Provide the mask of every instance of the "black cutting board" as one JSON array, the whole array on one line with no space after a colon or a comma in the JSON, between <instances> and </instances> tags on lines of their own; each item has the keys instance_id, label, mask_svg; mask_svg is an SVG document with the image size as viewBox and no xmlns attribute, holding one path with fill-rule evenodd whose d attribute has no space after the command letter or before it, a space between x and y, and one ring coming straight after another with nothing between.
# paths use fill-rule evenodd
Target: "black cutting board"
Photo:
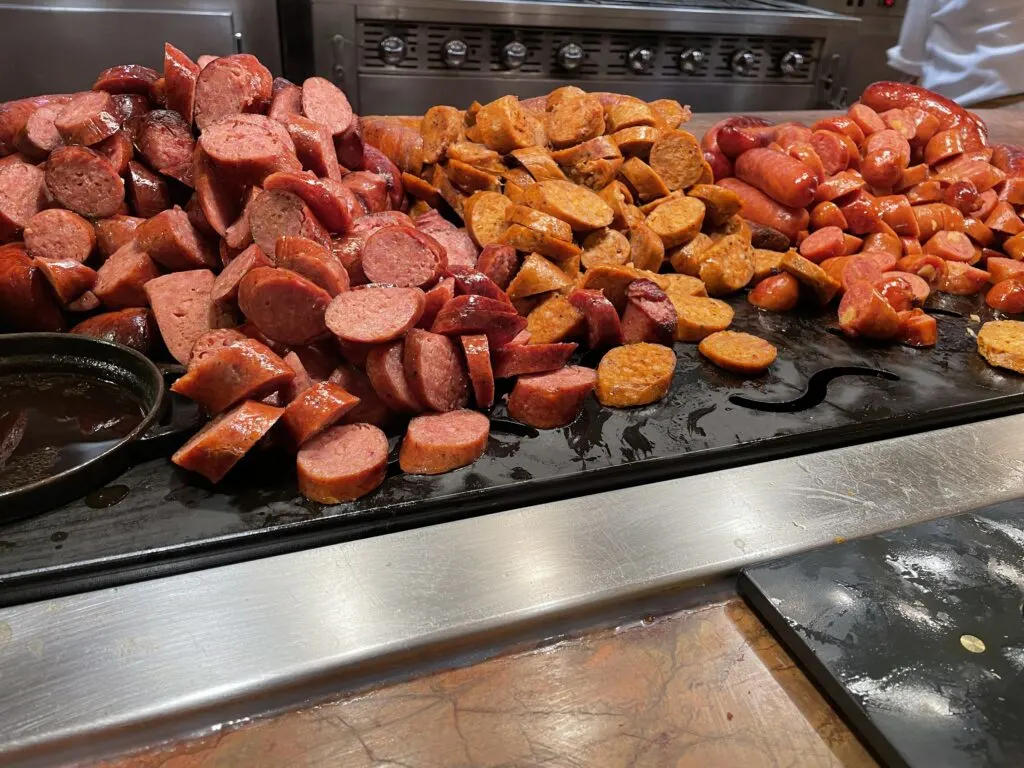
<instances>
[{"instance_id":1,"label":"black cutting board","mask_svg":"<svg viewBox=\"0 0 1024 768\"><path fill-rule=\"evenodd\" d=\"M1024 767L1024 500L1017 500L973 512L802 554L744 570L739 589L885 764L915 768Z\"/></svg>"},{"instance_id":2,"label":"black cutting board","mask_svg":"<svg viewBox=\"0 0 1024 768\"><path fill-rule=\"evenodd\" d=\"M0 524L0 604L43 598L70 591L437 522L537 502L803 452L1018 411L1024 409L1024 377L989 367L978 355L972 333L980 324L969 315L993 316L980 299L937 296L929 301L940 325L939 346L930 350L850 341L835 333L835 308L781 314L758 311L740 295L730 300L737 312L733 328L766 337L780 348L779 358L766 375L747 379L720 370L701 359L694 344L676 344L678 364L669 396L654 405L631 409L604 408L591 398L580 418L567 428L540 432L512 424L501 403L494 410L494 426L486 454L472 466L435 477L402 476L395 468L381 489L355 502L329 508L300 498L294 486L294 458L282 451L255 451L216 488L161 459L140 465L126 473L100 503L88 498L29 520ZM733 401L738 396L770 403L756 408ZM596 366L597 360L584 354L583 363Z\"/></svg>"}]
</instances>

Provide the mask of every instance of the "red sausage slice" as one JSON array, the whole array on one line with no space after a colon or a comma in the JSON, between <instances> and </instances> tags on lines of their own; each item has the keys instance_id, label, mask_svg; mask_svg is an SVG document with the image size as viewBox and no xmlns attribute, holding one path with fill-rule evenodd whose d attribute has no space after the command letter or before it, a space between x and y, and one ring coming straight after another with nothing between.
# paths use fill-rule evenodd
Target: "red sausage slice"
<instances>
[{"instance_id":1,"label":"red sausage slice","mask_svg":"<svg viewBox=\"0 0 1024 768\"><path fill-rule=\"evenodd\" d=\"M748 301L753 305L766 310L780 312L789 311L796 306L799 296L799 283L795 277L788 273L782 273L763 278L748 294Z\"/></svg>"},{"instance_id":2,"label":"red sausage slice","mask_svg":"<svg viewBox=\"0 0 1024 768\"><path fill-rule=\"evenodd\" d=\"M193 270L156 277L146 283L144 289L162 337L172 356L183 365L189 362L195 342L204 334L211 330L212 320L212 308L211 291L215 281L213 273L208 270Z\"/></svg>"},{"instance_id":3,"label":"red sausage slice","mask_svg":"<svg viewBox=\"0 0 1024 768\"><path fill-rule=\"evenodd\" d=\"M503 290L507 289L508 285L516 273L519 265L517 253L513 246L501 244L489 244L482 249L477 261L477 269L491 279L497 286Z\"/></svg>"},{"instance_id":4,"label":"red sausage slice","mask_svg":"<svg viewBox=\"0 0 1024 768\"><path fill-rule=\"evenodd\" d=\"M211 414L221 413L243 400L250 399L259 400L287 385L294 377L294 371L264 344L252 339L248 339L210 350L194 360L186 373L171 386L172 390L196 401Z\"/></svg>"},{"instance_id":5,"label":"red sausage slice","mask_svg":"<svg viewBox=\"0 0 1024 768\"><path fill-rule=\"evenodd\" d=\"M59 148L52 153L46 165L45 179L47 188L55 200L63 207L89 218L102 218L112 216L119 212L125 197L124 183L110 163L99 154L85 147L74 146Z\"/></svg>"},{"instance_id":6,"label":"red sausage slice","mask_svg":"<svg viewBox=\"0 0 1024 768\"><path fill-rule=\"evenodd\" d=\"M900 330L896 340L905 345L915 347L932 347L937 343L937 323L934 317L930 316L920 309L898 312L900 320Z\"/></svg>"},{"instance_id":7,"label":"red sausage slice","mask_svg":"<svg viewBox=\"0 0 1024 768\"><path fill-rule=\"evenodd\" d=\"M568 425L578 417L587 398L596 386L596 372L592 369L579 366L568 366L554 372L523 376L518 379L508 401L509 414L517 420L540 429L552 429Z\"/></svg>"},{"instance_id":8,"label":"red sausage slice","mask_svg":"<svg viewBox=\"0 0 1024 768\"><path fill-rule=\"evenodd\" d=\"M325 290L332 298L340 293L349 289L349 281L348 272L330 250L308 238L295 236L283 236L277 240L275 255L276 266L296 272Z\"/></svg>"},{"instance_id":9,"label":"red sausage slice","mask_svg":"<svg viewBox=\"0 0 1024 768\"><path fill-rule=\"evenodd\" d=\"M409 384L404 370L404 342L400 339L385 345L376 346L368 352L365 365L366 374L381 400L392 410L399 413L419 413L424 409Z\"/></svg>"},{"instance_id":10,"label":"red sausage slice","mask_svg":"<svg viewBox=\"0 0 1024 768\"><path fill-rule=\"evenodd\" d=\"M224 117L241 113L253 113L262 112L268 104L272 93L272 74L253 56L246 53L216 58L202 68L197 80L195 96L194 121L201 131Z\"/></svg>"},{"instance_id":11,"label":"red sausage slice","mask_svg":"<svg viewBox=\"0 0 1024 768\"><path fill-rule=\"evenodd\" d=\"M172 462L185 469L201 474L214 483L219 482L228 472L274 425L285 410L258 402L250 401L241 404L237 408L214 419L173 454Z\"/></svg>"},{"instance_id":12,"label":"red sausage slice","mask_svg":"<svg viewBox=\"0 0 1024 768\"><path fill-rule=\"evenodd\" d=\"M304 81L302 87L302 105L305 116L325 126L332 136L337 137L348 131L353 120L353 111L344 93L328 80L321 77L311 77Z\"/></svg>"},{"instance_id":13,"label":"red sausage slice","mask_svg":"<svg viewBox=\"0 0 1024 768\"><path fill-rule=\"evenodd\" d=\"M883 340L893 338L899 333L900 325L899 318L896 312L879 292L875 290L872 283L862 280L848 287L839 305L838 315L840 328L851 337L864 337Z\"/></svg>"},{"instance_id":14,"label":"red sausage slice","mask_svg":"<svg viewBox=\"0 0 1024 768\"><path fill-rule=\"evenodd\" d=\"M898 278L906 282L909 286L913 296L913 300L915 304L923 304L926 299L930 295L931 289L927 281L919 275L912 273L900 271L885 271L882 276L883 280Z\"/></svg>"},{"instance_id":15,"label":"red sausage slice","mask_svg":"<svg viewBox=\"0 0 1024 768\"><path fill-rule=\"evenodd\" d=\"M302 276L288 270L269 267L257 267L246 274L240 281L238 291L238 304L244 315L265 335L270 339L286 345L304 345L314 342L326 332L324 317L331 299L327 292Z\"/></svg>"},{"instance_id":16,"label":"red sausage slice","mask_svg":"<svg viewBox=\"0 0 1024 768\"><path fill-rule=\"evenodd\" d=\"M34 263L49 284L54 294L61 305L66 306L70 304L92 288L96 280L96 271L73 259L55 260L36 258Z\"/></svg>"},{"instance_id":17,"label":"red sausage slice","mask_svg":"<svg viewBox=\"0 0 1024 768\"><path fill-rule=\"evenodd\" d=\"M808 235L800 244L799 249L800 254L814 263L819 264L826 259L845 255L846 245L843 231L837 226L825 226ZM843 215L837 208L837 212L841 216Z\"/></svg>"},{"instance_id":18,"label":"red sausage slice","mask_svg":"<svg viewBox=\"0 0 1024 768\"><path fill-rule=\"evenodd\" d=\"M239 283L248 272L258 267L268 267L273 266L272 262L256 244L250 246L229 263L217 276L212 288L211 297L214 302L223 305L233 305L237 299Z\"/></svg>"},{"instance_id":19,"label":"red sausage slice","mask_svg":"<svg viewBox=\"0 0 1024 768\"><path fill-rule=\"evenodd\" d=\"M358 343L379 344L397 339L415 326L424 312L425 298L421 289L371 286L340 293L331 302L325 316L327 328L341 340Z\"/></svg>"},{"instance_id":20,"label":"red sausage slice","mask_svg":"<svg viewBox=\"0 0 1024 768\"><path fill-rule=\"evenodd\" d=\"M142 218L152 217L169 208L171 204L169 191L166 181L161 177L151 171L142 164L135 161L128 161L128 177L127 196L132 208L136 215Z\"/></svg>"},{"instance_id":21,"label":"red sausage slice","mask_svg":"<svg viewBox=\"0 0 1024 768\"><path fill-rule=\"evenodd\" d=\"M464 365L452 340L445 336L420 329L414 328L406 336L403 361L406 377L418 400L429 409L443 412L465 407L468 401L468 381Z\"/></svg>"},{"instance_id":22,"label":"red sausage slice","mask_svg":"<svg viewBox=\"0 0 1024 768\"><path fill-rule=\"evenodd\" d=\"M302 88L284 78L278 77L273 79L272 88L272 98L267 112L267 116L280 122L285 122L289 116L297 115L302 116Z\"/></svg>"},{"instance_id":23,"label":"red sausage slice","mask_svg":"<svg viewBox=\"0 0 1024 768\"><path fill-rule=\"evenodd\" d=\"M262 115L239 114L226 116L204 130L198 143L214 167L230 182L241 185L263 185L267 176L278 171L298 171L301 167L295 153L295 146L288 132L281 124Z\"/></svg>"},{"instance_id":24,"label":"red sausage slice","mask_svg":"<svg viewBox=\"0 0 1024 768\"><path fill-rule=\"evenodd\" d=\"M24 231L23 236L26 248L32 257L59 261L71 260L83 263L89 258L96 246L97 240L96 231L91 223L73 212L60 209L51 209L40 212L32 217Z\"/></svg>"},{"instance_id":25,"label":"red sausage slice","mask_svg":"<svg viewBox=\"0 0 1024 768\"><path fill-rule=\"evenodd\" d=\"M10 239L27 226L32 218L47 205L47 191L43 169L23 162L4 162L0 167L0 240Z\"/></svg>"},{"instance_id":26,"label":"red sausage slice","mask_svg":"<svg viewBox=\"0 0 1024 768\"><path fill-rule=\"evenodd\" d=\"M249 207L249 224L254 241L268 254L275 253L277 240L283 236L300 236L308 238L326 246L330 243L329 235L314 214L301 198L291 192L276 190L260 193Z\"/></svg>"},{"instance_id":27,"label":"red sausage slice","mask_svg":"<svg viewBox=\"0 0 1024 768\"><path fill-rule=\"evenodd\" d=\"M161 172L193 161L195 144L189 123L174 110L153 110L138 119L133 125L136 147L149 166Z\"/></svg>"},{"instance_id":28,"label":"red sausage slice","mask_svg":"<svg viewBox=\"0 0 1024 768\"><path fill-rule=\"evenodd\" d=\"M387 467L388 445L386 435L376 426L361 423L333 427L315 437L300 448L297 458L298 486L304 496L319 503L332 504L354 500L371 492L384 482Z\"/></svg>"},{"instance_id":29,"label":"red sausage slice","mask_svg":"<svg viewBox=\"0 0 1024 768\"><path fill-rule=\"evenodd\" d=\"M121 128L121 123L116 106L110 94L103 91L87 91L75 95L72 99L57 115L53 124L60 134L65 144L91 146L111 136Z\"/></svg>"},{"instance_id":30,"label":"red sausage slice","mask_svg":"<svg viewBox=\"0 0 1024 768\"><path fill-rule=\"evenodd\" d=\"M92 86L92 90L101 90L113 94L137 94L147 96L151 95L154 86L160 75L153 69L141 65L129 64L113 66L101 72Z\"/></svg>"},{"instance_id":31,"label":"red sausage slice","mask_svg":"<svg viewBox=\"0 0 1024 768\"><path fill-rule=\"evenodd\" d=\"M211 161L198 145L194 155L194 170L193 175L198 205L207 223L217 235L224 237L229 227L236 221L243 210L245 195L244 187L227 182L214 172Z\"/></svg>"},{"instance_id":32,"label":"red sausage slice","mask_svg":"<svg viewBox=\"0 0 1024 768\"><path fill-rule=\"evenodd\" d=\"M176 271L219 266L217 255L195 228L184 211L176 206L149 219L136 230L135 240L139 248L145 251L154 261L168 269Z\"/></svg>"},{"instance_id":33,"label":"red sausage slice","mask_svg":"<svg viewBox=\"0 0 1024 768\"><path fill-rule=\"evenodd\" d=\"M409 227L384 227L368 238L362 250L362 265L364 273L371 282L406 287L426 287L435 283L448 264L444 249L430 236Z\"/></svg>"},{"instance_id":34,"label":"red sausage slice","mask_svg":"<svg viewBox=\"0 0 1024 768\"><path fill-rule=\"evenodd\" d=\"M49 154L59 147L63 146L63 140L55 124L56 119L63 109L63 105L58 103L51 103L39 107L33 111L18 134L15 141L15 148L27 158L35 162L40 162L46 159Z\"/></svg>"},{"instance_id":35,"label":"red sausage slice","mask_svg":"<svg viewBox=\"0 0 1024 768\"><path fill-rule=\"evenodd\" d=\"M674 305L663 290L650 280L642 279L631 282L626 291L626 306L621 318L621 333L626 344L646 342L673 346L678 320L678 316Z\"/></svg>"},{"instance_id":36,"label":"red sausage slice","mask_svg":"<svg viewBox=\"0 0 1024 768\"><path fill-rule=\"evenodd\" d=\"M494 355L494 374L496 378L507 378L527 374L541 373L563 368L577 347L576 343L546 343L544 344L533 344L511 345L495 350Z\"/></svg>"},{"instance_id":37,"label":"red sausage slice","mask_svg":"<svg viewBox=\"0 0 1024 768\"><path fill-rule=\"evenodd\" d=\"M1018 279L1009 279L995 283L986 296L986 303L994 309L1011 314L1017 314L1024 313L1024 282Z\"/></svg>"},{"instance_id":38,"label":"red sausage slice","mask_svg":"<svg viewBox=\"0 0 1024 768\"><path fill-rule=\"evenodd\" d=\"M146 220L142 218L122 215L115 216L99 220L95 224L95 230L96 240L100 254L105 259L134 239L135 230Z\"/></svg>"},{"instance_id":39,"label":"red sausage slice","mask_svg":"<svg viewBox=\"0 0 1024 768\"><path fill-rule=\"evenodd\" d=\"M485 334L492 349L497 349L508 345L514 337L526 328L526 318L519 315L506 304L481 296L470 295L456 297L447 302L441 309L431 326L432 332L446 335Z\"/></svg>"},{"instance_id":40,"label":"red sausage slice","mask_svg":"<svg viewBox=\"0 0 1024 768\"><path fill-rule=\"evenodd\" d=\"M264 188L271 191L278 190L295 194L303 200L313 213L318 221L330 232L341 234L349 232L353 226L353 193L346 187L340 184L336 186L307 173L287 172L279 172L268 176L264 181Z\"/></svg>"},{"instance_id":41,"label":"red sausage slice","mask_svg":"<svg viewBox=\"0 0 1024 768\"><path fill-rule=\"evenodd\" d=\"M144 289L146 283L160 275L159 271L150 257L136 245L133 239L108 258L97 272L97 279L92 291L108 309L119 309L133 307L145 307L148 303Z\"/></svg>"},{"instance_id":42,"label":"red sausage slice","mask_svg":"<svg viewBox=\"0 0 1024 768\"><path fill-rule=\"evenodd\" d=\"M131 308L112 312L101 313L85 320L73 327L69 332L115 342L128 346L144 354L150 353L156 332L150 311L145 308Z\"/></svg>"},{"instance_id":43,"label":"red sausage slice","mask_svg":"<svg viewBox=\"0 0 1024 768\"><path fill-rule=\"evenodd\" d=\"M473 463L484 453L489 435L489 419L484 415L475 411L463 409L443 413L418 416L410 420L400 451L399 462L401 468L405 473L430 475L445 473Z\"/></svg>"},{"instance_id":44,"label":"red sausage slice","mask_svg":"<svg viewBox=\"0 0 1024 768\"><path fill-rule=\"evenodd\" d=\"M315 436L336 423L359 404L360 400L335 382L321 381L312 384L288 404L282 418L282 423L294 445L301 446Z\"/></svg>"},{"instance_id":45,"label":"red sausage slice","mask_svg":"<svg viewBox=\"0 0 1024 768\"><path fill-rule=\"evenodd\" d=\"M20 244L12 244L0 248L0 324L17 331L64 331L64 320L47 287L44 278Z\"/></svg>"},{"instance_id":46,"label":"red sausage slice","mask_svg":"<svg viewBox=\"0 0 1024 768\"><path fill-rule=\"evenodd\" d=\"M416 326L430 330L439 312L449 301L455 297L455 280L449 277L442 279L425 293L425 306L423 314Z\"/></svg>"},{"instance_id":47,"label":"red sausage slice","mask_svg":"<svg viewBox=\"0 0 1024 768\"><path fill-rule=\"evenodd\" d=\"M176 111L185 121L188 125L192 125L193 117L196 85L200 71L200 67L184 53L169 43L165 43L164 50L164 78L166 85L166 101L168 109Z\"/></svg>"},{"instance_id":48,"label":"red sausage slice","mask_svg":"<svg viewBox=\"0 0 1024 768\"><path fill-rule=\"evenodd\" d=\"M286 115L281 121L285 126L295 146L297 156L304 169L313 172L317 176L340 180L341 176L332 138L326 127L321 124L300 115Z\"/></svg>"},{"instance_id":49,"label":"red sausage slice","mask_svg":"<svg viewBox=\"0 0 1024 768\"><path fill-rule=\"evenodd\" d=\"M131 137L128 131L121 130L106 139L95 145L94 149L109 162L118 174L123 176L128 169L133 155L134 149Z\"/></svg>"},{"instance_id":50,"label":"red sausage slice","mask_svg":"<svg viewBox=\"0 0 1024 768\"><path fill-rule=\"evenodd\" d=\"M468 372L473 389L476 407L487 410L493 406L495 393L495 381L487 338L484 334L474 334L460 337L461 342L466 359Z\"/></svg>"},{"instance_id":51,"label":"red sausage slice","mask_svg":"<svg viewBox=\"0 0 1024 768\"><path fill-rule=\"evenodd\" d=\"M584 313L586 319L588 348L595 349L623 344L623 335L619 316L614 306L600 289L577 289L569 297L570 303Z\"/></svg>"},{"instance_id":52,"label":"red sausage slice","mask_svg":"<svg viewBox=\"0 0 1024 768\"><path fill-rule=\"evenodd\" d=\"M382 426L387 422L390 416L390 411L379 397L365 374L357 368L347 365L340 365L330 375L329 380L339 384L360 399L360 403L342 418L342 422L347 424L366 423Z\"/></svg>"}]
</instances>

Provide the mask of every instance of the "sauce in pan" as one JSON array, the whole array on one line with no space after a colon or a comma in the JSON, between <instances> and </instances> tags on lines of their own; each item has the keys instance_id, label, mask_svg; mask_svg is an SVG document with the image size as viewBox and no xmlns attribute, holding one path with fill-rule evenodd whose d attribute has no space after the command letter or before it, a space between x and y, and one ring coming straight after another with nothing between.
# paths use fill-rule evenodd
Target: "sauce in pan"
<instances>
[{"instance_id":1,"label":"sauce in pan","mask_svg":"<svg viewBox=\"0 0 1024 768\"><path fill-rule=\"evenodd\" d=\"M126 390L107 381L69 373L38 372L0 375L0 491L8 491L52 476L91 459L107 450L132 431L144 419L144 407Z\"/></svg>"}]
</instances>

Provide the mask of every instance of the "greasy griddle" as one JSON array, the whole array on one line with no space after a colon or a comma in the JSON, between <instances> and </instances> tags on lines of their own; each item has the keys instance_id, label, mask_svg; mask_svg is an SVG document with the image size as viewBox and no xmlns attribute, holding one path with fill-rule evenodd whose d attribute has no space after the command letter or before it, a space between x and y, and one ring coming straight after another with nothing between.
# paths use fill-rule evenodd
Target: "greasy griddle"
<instances>
[{"instance_id":1,"label":"greasy griddle","mask_svg":"<svg viewBox=\"0 0 1024 768\"><path fill-rule=\"evenodd\" d=\"M977 353L973 334L981 324L969 316L994 317L979 297L934 296L928 302L939 323L939 345L932 350L850 341L836 334L835 312L806 309L784 315L757 311L740 295L730 300L737 312L733 328L763 336L779 346L779 359L765 376L747 379L716 369L698 356L696 344L677 344L678 365L669 396L658 404L626 410L601 407L592 397L578 421L563 429L539 431L512 422L501 403L493 410L494 426L486 454L472 466L438 477L401 475L395 461L383 488L353 503L327 507L301 498L295 489L293 456L273 447L248 457L216 488L160 459L137 465L106 490L36 518L0 525L0 603L18 603L69 592L465 517L538 502L880 438L1019 411L1024 407L1024 377L989 367ZM582 363L596 366L597 358L584 353ZM399 428L390 444L397 450Z\"/></svg>"}]
</instances>

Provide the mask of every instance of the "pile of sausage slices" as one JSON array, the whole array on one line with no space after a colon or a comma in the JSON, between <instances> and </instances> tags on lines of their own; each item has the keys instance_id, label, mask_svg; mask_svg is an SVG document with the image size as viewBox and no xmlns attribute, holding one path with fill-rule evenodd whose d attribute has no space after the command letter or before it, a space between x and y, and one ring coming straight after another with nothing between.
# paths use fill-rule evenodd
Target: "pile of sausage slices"
<instances>
[{"instance_id":1,"label":"pile of sausage slices","mask_svg":"<svg viewBox=\"0 0 1024 768\"><path fill-rule=\"evenodd\" d=\"M496 379L514 379L506 406L512 417L539 429L561 428L576 419L592 392L604 406L635 407L662 399L673 380L676 341L696 342L708 361L739 374L761 373L775 361L776 347L750 334L729 331L734 309L721 298L751 287L747 300L765 310L788 311L803 300L826 304L840 295L839 326L850 335L934 345L937 326L919 307L932 290L969 295L994 282L987 302L1003 312L1024 312L1024 226L1016 210L1024 201L1024 150L988 146L984 125L973 115L926 91L892 84L873 85L848 113L808 126L737 117L718 123L701 141L681 128L691 115L684 105L564 87L536 100L505 97L464 110L438 105L421 117L357 117L340 89L316 76L299 85L276 78L250 54L192 59L168 43L162 73L136 64L111 68L87 92L36 97L0 104L0 306L0 326L7 330L63 330L117 341L156 357L169 355L187 368L172 388L201 404L213 419L172 457L175 463L217 482L265 436L296 450L299 491L324 504L356 499L382 484L388 459L386 428L407 423L398 461L406 473L437 474L473 463L486 448ZM1024 369L1018 323L1004 321L982 329L978 346L993 364ZM579 345L604 352L597 369L571 364Z\"/></svg>"}]
</instances>

